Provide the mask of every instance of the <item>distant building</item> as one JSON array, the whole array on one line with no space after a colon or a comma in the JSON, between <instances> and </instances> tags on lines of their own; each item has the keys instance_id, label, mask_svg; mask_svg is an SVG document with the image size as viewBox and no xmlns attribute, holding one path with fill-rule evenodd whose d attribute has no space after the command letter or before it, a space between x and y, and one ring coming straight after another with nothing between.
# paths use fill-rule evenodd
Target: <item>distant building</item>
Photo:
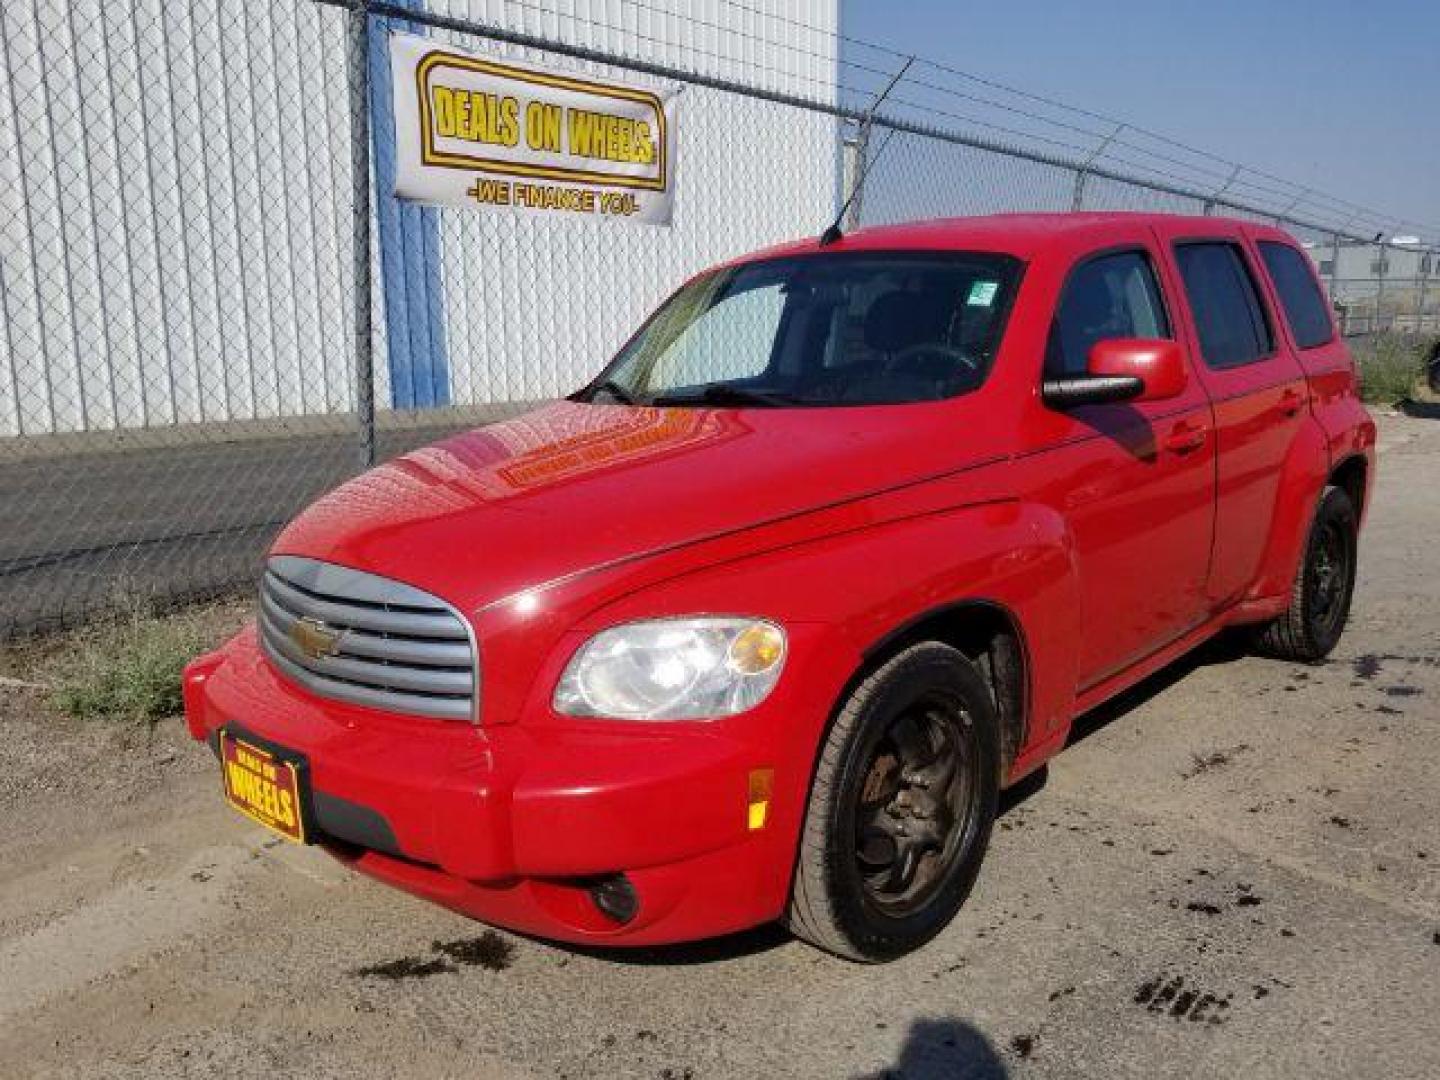
<instances>
[{"instance_id":1,"label":"distant building","mask_svg":"<svg viewBox=\"0 0 1440 1080\"><path fill-rule=\"evenodd\" d=\"M1380 330L1414 331L1440 328L1440 256L1405 242L1388 241L1384 244L1343 242L1339 246L1323 243L1309 243L1305 245L1334 303L1344 334L1368 333Z\"/></svg>"},{"instance_id":2,"label":"distant building","mask_svg":"<svg viewBox=\"0 0 1440 1080\"><path fill-rule=\"evenodd\" d=\"M1435 276L1440 269L1440 263L1433 254L1402 244L1362 244L1347 242L1337 248L1323 244L1306 245L1316 263L1320 276L1326 280L1378 282L1381 277L1389 279L1412 279Z\"/></svg>"}]
</instances>

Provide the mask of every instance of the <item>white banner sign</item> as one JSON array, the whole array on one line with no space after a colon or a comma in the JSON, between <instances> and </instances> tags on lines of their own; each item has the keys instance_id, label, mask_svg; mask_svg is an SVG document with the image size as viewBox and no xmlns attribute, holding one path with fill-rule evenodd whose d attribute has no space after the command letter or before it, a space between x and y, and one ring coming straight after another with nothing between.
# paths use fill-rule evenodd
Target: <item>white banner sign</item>
<instances>
[{"instance_id":1,"label":"white banner sign","mask_svg":"<svg viewBox=\"0 0 1440 1080\"><path fill-rule=\"evenodd\" d=\"M421 37L393 33L390 39L397 155L396 196L427 203L670 224L674 188L674 92L665 95L607 80L539 69L447 47Z\"/></svg>"}]
</instances>

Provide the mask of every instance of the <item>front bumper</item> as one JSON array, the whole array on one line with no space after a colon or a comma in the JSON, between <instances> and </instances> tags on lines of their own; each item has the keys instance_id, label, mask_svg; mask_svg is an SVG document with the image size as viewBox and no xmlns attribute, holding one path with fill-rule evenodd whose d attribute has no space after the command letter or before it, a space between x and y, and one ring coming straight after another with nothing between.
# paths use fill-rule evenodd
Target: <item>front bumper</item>
<instances>
[{"instance_id":1,"label":"front bumper","mask_svg":"<svg viewBox=\"0 0 1440 1080\"><path fill-rule=\"evenodd\" d=\"M185 673L186 718L192 736L210 742L221 725L233 727L307 756L320 842L361 871L483 921L564 941L648 944L697 938L753 926L778 917L786 900L805 783L774 791L764 829L751 829L747 810L751 770L791 766L775 759L788 751L754 733L775 728L761 715L772 702L735 721L704 725L506 724L491 727L394 715L313 697L278 674L264 658L250 627L221 649L194 662ZM588 891L596 879L623 873L639 899L638 914L623 925L599 912Z\"/></svg>"}]
</instances>

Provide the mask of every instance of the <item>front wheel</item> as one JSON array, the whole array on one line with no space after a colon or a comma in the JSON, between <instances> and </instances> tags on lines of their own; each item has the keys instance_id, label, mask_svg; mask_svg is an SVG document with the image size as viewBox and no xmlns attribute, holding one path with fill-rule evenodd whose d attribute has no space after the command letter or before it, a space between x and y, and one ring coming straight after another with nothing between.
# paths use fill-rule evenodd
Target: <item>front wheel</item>
<instances>
[{"instance_id":1,"label":"front wheel","mask_svg":"<svg viewBox=\"0 0 1440 1080\"><path fill-rule=\"evenodd\" d=\"M1260 652L1283 659L1312 663L1327 657L1339 641L1349 615L1357 567L1358 521L1354 506L1344 489L1332 486L1325 489L1313 521L1305 555L1293 587L1290 607L1284 614L1256 630L1256 642Z\"/></svg>"},{"instance_id":2,"label":"front wheel","mask_svg":"<svg viewBox=\"0 0 1440 1080\"><path fill-rule=\"evenodd\" d=\"M996 812L1000 758L996 715L989 689L976 667L957 650L936 642L922 642L898 654L869 675L847 699L826 737L812 784L786 923L792 932L824 950L858 961L877 962L895 958L923 945L947 925L964 902L978 873Z\"/></svg>"}]
</instances>

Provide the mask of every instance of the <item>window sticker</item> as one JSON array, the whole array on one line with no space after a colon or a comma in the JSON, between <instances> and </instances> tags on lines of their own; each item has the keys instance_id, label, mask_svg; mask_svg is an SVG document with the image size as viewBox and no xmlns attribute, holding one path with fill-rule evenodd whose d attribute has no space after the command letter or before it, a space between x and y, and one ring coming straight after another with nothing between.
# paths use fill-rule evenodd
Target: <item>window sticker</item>
<instances>
[{"instance_id":1,"label":"window sticker","mask_svg":"<svg viewBox=\"0 0 1440 1080\"><path fill-rule=\"evenodd\" d=\"M991 307L998 291L999 282L994 281L977 281L972 284L967 301L967 306Z\"/></svg>"}]
</instances>

